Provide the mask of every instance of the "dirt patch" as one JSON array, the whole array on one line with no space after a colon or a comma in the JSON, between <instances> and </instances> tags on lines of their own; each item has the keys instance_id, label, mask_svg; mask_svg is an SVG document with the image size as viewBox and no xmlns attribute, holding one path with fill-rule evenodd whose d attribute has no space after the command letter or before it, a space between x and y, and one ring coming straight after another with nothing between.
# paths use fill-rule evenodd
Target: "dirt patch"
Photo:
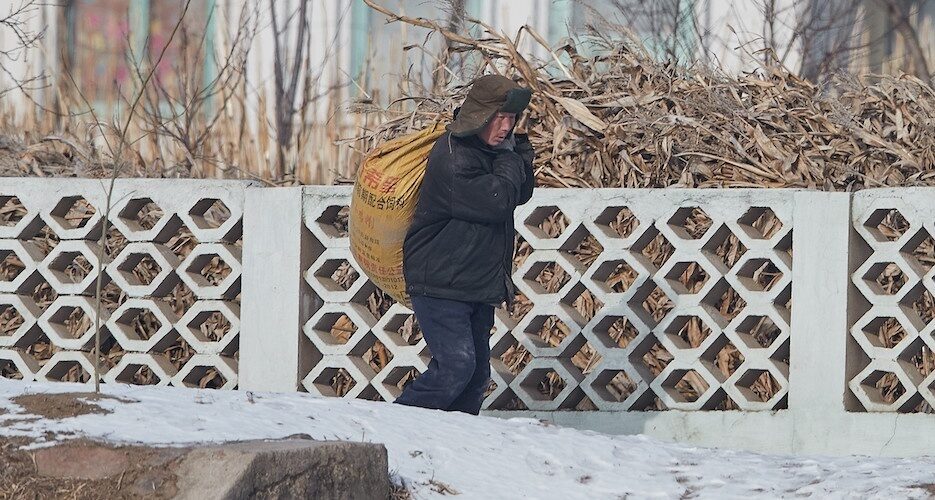
<instances>
[{"instance_id":1,"label":"dirt patch","mask_svg":"<svg viewBox=\"0 0 935 500\"><path fill-rule=\"evenodd\" d=\"M931 483L927 484L920 484L912 486L911 488L921 489L925 491L929 494L929 498L935 498L935 483Z\"/></svg>"},{"instance_id":2,"label":"dirt patch","mask_svg":"<svg viewBox=\"0 0 935 500\"><path fill-rule=\"evenodd\" d=\"M22 407L29 413L51 419L60 419L74 417L87 414L107 414L111 411L81 400L120 399L109 396L92 393L59 393L55 394L27 394L10 398L12 402Z\"/></svg>"},{"instance_id":3,"label":"dirt patch","mask_svg":"<svg viewBox=\"0 0 935 500\"><path fill-rule=\"evenodd\" d=\"M86 441L77 441L46 449L26 451L19 448L30 442L26 439L0 439L0 499L29 498L73 498L77 499L170 498L177 494L176 477L173 471L177 460L187 450L165 448L121 447Z\"/></svg>"}]
</instances>

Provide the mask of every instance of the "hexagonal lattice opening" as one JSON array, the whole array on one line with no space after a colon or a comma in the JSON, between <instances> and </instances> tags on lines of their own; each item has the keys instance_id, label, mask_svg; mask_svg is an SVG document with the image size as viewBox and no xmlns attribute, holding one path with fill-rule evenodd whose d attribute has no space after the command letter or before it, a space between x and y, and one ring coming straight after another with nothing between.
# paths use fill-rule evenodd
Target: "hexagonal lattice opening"
<instances>
[{"instance_id":1,"label":"hexagonal lattice opening","mask_svg":"<svg viewBox=\"0 0 935 500\"><path fill-rule=\"evenodd\" d=\"M333 238L339 238L346 237L348 233L350 209L347 205L337 205L327 207L315 221L325 234Z\"/></svg>"},{"instance_id":2,"label":"hexagonal lattice opening","mask_svg":"<svg viewBox=\"0 0 935 500\"><path fill-rule=\"evenodd\" d=\"M395 367L387 374L383 381L384 385L395 388L394 392L402 392L405 388L407 386L420 376L419 371L414 367L406 366L404 367Z\"/></svg>"},{"instance_id":3,"label":"hexagonal lattice opening","mask_svg":"<svg viewBox=\"0 0 935 500\"><path fill-rule=\"evenodd\" d=\"M530 396L537 400L544 401L552 401L564 390L566 383L556 371L543 368L531 370L521 384L525 387Z\"/></svg>"},{"instance_id":4,"label":"hexagonal lattice opening","mask_svg":"<svg viewBox=\"0 0 935 500\"><path fill-rule=\"evenodd\" d=\"M639 226L639 222L634 213L627 207L608 207L595 219L595 223L604 228L607 236L624 238L629 237L635 230Z\"/></svg>"},{"instance_id":5,"label":"hexagonal lattice opening","mask_svg":"<svg viewBox=\"0 0 935 500\"><path fill-rule=\"evenodd\" d=\"M131 307L124 310L122 314L116 319L116 322L127 337L136 340L148 340L162 328L163 324L152 311L146 308L139 308Z\"/></svg>"},{"instance_id":6,"label":"hexagonal lattice opening","mask_svg":"<svg viewBox=\"0 0 935 500\"><path fill-rule=\"evenodd\" d=\"M19 223L27 215L27 211L25 207L18 197L14 196L0 196L0 226L12 227Z\"/></svg>"},{"instance_id":7,"label":"hexagonal lattice opening","mask_svg":"<svg viewBox=\"0 0 935 500\"><path fill-rule=\"evenodd\" d=\"M768 370L747 370L737 381L736 386L747 400L751 402L766 402L770 400L782 390L782 386L772 375Z\"/></svg>"},{"instance_id":8,"label":"hexagonal lattice opening","mask_svg":"<svg viewBox=\"0 0 935 500\"><path fill-rule=\"evenodd\" d=\"M595 391L602 400L610 402L622 402L636 390L638 384L623 371L619 370L607 370L600 373L594 380L592 386Z\"/></svg>"},{"instance_id":9,"label":"hexagonal lattice opening","mask_svg":"<svg viewBox=\"0 0 935 500\"><path fill-rule=\"evenodd\" d=\"M392 351L386 347L381 341L376 341L365 350L361 356L361 359L368 364L375 373L378 373L385 368L394 357Z\"/></svg>"},{"instance_id":10,"label":"hexagonal lattice opening","mask_svg":"<svg viewBox=\"0 0 935 500\"><path fill-rule=\"evenodd\" d=\"M585 375L589 374L599 366L603 358L599 352L588 342L585 342L578 351L571 356L572 365L578 368Z\"/></svg>"},{"instance_id":11,"label":"hexagonal lattice opening","mask_svg":"<svg viewBox=\"0 0 935 500\"><path fill-rule=\"evenodd\" d=\"M863 278L875 293L882 295L892 295L897 294L908 281L907 275L901 270L897 264L890 262L876 263L868 269Z\"/></svg>"},{"instance_id":12,"label":"hexagonal lattice opening","mask_svg":"<svg viewBox=\"0 0 935 500\"><path fill-rule=\"evenodd\" d=\"M653 227L638 241L633 245L632 250L638 252L648 261L650 265L654 266L657 270L663 266L673 254L675 249L665 236L660 233Z\"/></svg>"},{"instance_id":13,"label":"hexagonal lattice opening","mask_svg":"<svg viewBox=\"0 0 935 500\"><path fill-rule=\"evenodd\" d=\"M343 368L325 368L318 376L314 378L313 383L322 394L330 396L342 397L351 391L357 384L356 380L352 377L348 371Z\"/></svg>"},{"instance_id":14,"label":"hexagonal lattice opening","mask_svg":"<svg viewBox=\"0 0 935 500\"><path fill-rule=\"evenodd\" d=\"M747 249L740 240L726 225L722 225L715 232L703 247L703 251L709 255L714 257L728 269L732 268L740 259L746 253Z\"/></svg>"},{"instance_id":15,"label":"hexagonal lattice opening","mask_svg":"<svg viewBox=\"0 0 935 500\"><path fill-rule=\"evenodd\" d=\"M382 318L396 302L391 296L374 285L370 284L362 287L351 299L352 303L365 305L374 318Z\"/></svg>"},{"instance_id":16,"label":"hexagonal lattice opening","mask_svg":"<svg viewBox=\"0 0 935 500\"><path fill-rule=\"evenodd\" d=\"M665 328L665 333L677 347L684 349L697 348L710 336L712 332L709 326L700 318L696 316L684 315L680 315L675 317L669 325Z\"/></svg>"},{"instance_id":17,"label":"hexagonal lattice opening","mask_svg":"<svg viewBox=\"0 0 935 500\"><path fill-rule=\"evenodd\" d=\"M336 291L348 291L359 278L360 274L354 266L347 259L331 259L324 262L315 272L315 276L322 278L322 282L329 290Z\"/></svg>"},{"instance_id":18,"label":"hexagonal lattice opening","mask_svg":"<svg viewBox=\"0 0 935 500\"><path fill-rule=\"evenodd\" d=\"M593 274L593 280L603 282L612 293L622 293L627 291L638 278L638 274L625 260L613 260L602 263Z\"/></svg>"},{"instance_id":19,"label":"hexagonal lattice opening","mask_svg":"<svg viewBox=\"0 0 935 500\"><path fill-rule=\"evenodd\" d=\"M907 337L907 333L902 324L895 317L877 317L872 320L862 328L862 332L873 345L883 348L893 348Z\"/></svg>"},{"instance_id":20,"label":"hexagonal lattice opening","mask_svg":"<svg viewBox=\"0 0 935 500\"><path fill-rule=\"evenodd\" d=\"M69 360L57 362L46 374L47 378L63 382L74 382L85 383L91 380L91 375L80 362Z\"/></svg>"},{"instance_id":21,"label":"hexagonal lattice opening","mask_svg":"<svg viewBox=\"0 0 935 500\"><path fill-rule=\"evenodd\" d=\"M106 237L105 236L104 254L107 259L114 259L129 243L128 239L118 230L113 225L109 225Z\"/></svg>"},{"instance_id":22,"label":"hexagonal lattice opening","mask_svg":"<svg viewBox=\"0 0 935 500\"><path fill-rule=\"evenodd\" d=\"M57 327L60 334L64 337L77 339L81 337L92 328L93 324L92 318L80 307L74 306L64 306L59 308L53 313L49 319L50 323Z\"/></svg>"},{"instance_id":23,"label":"hexagonal lattice opening","mask_svg":"<svg viewBox=\"0 0 935 500\"><path fill-rule=\"evenodd\" d=\"M935 240L925 229L921 229L902 247L901 252L910 259L915 261L926 272L930 271L935 264Z\"/></svg>"},{"instance_id":24,"label":"hexagonal lattice opening","mask_svg":"<svg viewBox=\"0 0 935 500\"><path fill-rule=\"evenodd\" d=\"M139 363L126 364L114 378L117 382L135 385L156 385L163 381L148 365Z\"/></svg>"},{"instance_id":25,"label":"hexagonal lattice opening","mask_svg":"<svg viewBox=\"0 0 935 500\"><path fill-rule=\"evenodd\" d=\"M573 256L587 268L591 266L596 259L600 256L604 249L598 240L591 234L582 228L578 229L575 234L577 236L579 232L584 236L577 237L573 240L569 240L569 247L574 245L572 249L566 252Z\"/></svg>"},{"instance_id":26,"label":"hexagonal lattice opening","mask_svg":"<svg viewBox=\"0 0 935 500\"><path fill-rule=\"evenodd\" d=\"M175 235L170 238L165 244L180 260L184 260L196 247L200 243L188 227L182 224L179 228Z\"/></svg>"},{"instance_id":27,"label":"hexagonal lattice opening","mask_svg":"<svg viewBox=\"0 0 935 500\"><path fill-rule=\"evenodd\" d=\"M18 254L12 250L0 250L0 255L3 259L0 263L0 281L11 282L15 280L25 269L25 265Z\"/></svg>"},{"instance_id":28,"label":"hexagonal lattice opening","mask_svg":"<svg viewBox=\"0 0 935 500\"><path fill-rule=\"evenodd\" d=\"M542 314L533 318L526 327L525 332L528 335L540 345L553 347L557 346L571 333L571 329L561 319L553 315L546 316Z\"/></svg>"},{"instance_id":29,"label":"hexagonal lattice opening","mask_svg":"<svg viewBox=\"0 0 935 500\"><path fill-rule=\"evenodd\" d=\"M571 307L581 318L576 317L575 320L583 324L589 321L604 307L604 303L600 300L582 283L577 283L562 297L561 302Z\"/></svg>"},{"instance_id":30,"label":"hexagonal lattice opening","mask_svg":"<svg viewBox=\"0 0 935 500\"><path fill-rule=\"evenodd\" d=\"M741 365L745 359L742 353L731 342L726 342L716 353L713 358L714 363L725 377L731 376Z\"/></svg>"},{"instance_id":31,"label":"hexagonal lattice opening","mask_svg":"<svg viewBox=\"0 0 935 500\"><path fill-rule=\"evenodd\" d=\"M681 294L693 294L697 293L704 287L710 277L705 270L696 262L677 262L665 276L674 290Z\"/></svg>"},{"instance_id":32,"label":"hexagonal lattice opening","mask_svg":"<svg viewBox=\"0 0 935 500\"><path fill-rule=\"evenodd\" d=\"M62 252L54 259L49 263L48 267L62 283L80 283L94 271L94 265L87 259L83 253L75 251L76 252Z\"/></svg>"},{"instance_id":33,"label":"hexagonal lattice opening","mask_svg":"<svg viewBox=\"0 0 935 500\"><path fill-rule=\"evenodd\" d=\"M201 281L202 286L215 286L219 284L232 273L232 268L218 254L206 253L195 257L186 270L191 276L196 278Z\"/></svg>"},{"instance_id":34,"label":"hexagonal lattice opening","mask_svg":"<svg viewBox=\"0 0 935 500\"><path fill-rule=\"evenodd\" d=\"M679 370L672 373L671 379L677 381L671 385L665 382L662 386L674 388L677 393L680 397L675 399L680 399L690 403L697 401L710 387L706 379L694 370Z\"/></svg>"},{"instance_id":35,"label":"hexagonal lattice opening","mask_svg":"<svg viewBox=\"0 0 935 500\"><path fill-rule=\"evenodd\" d=\"M593 331L605 346L609 348L625 348L638 336L639 332L630 320L623 316L611 315L605 317L593 326Z\"/></svg>"},{"instance_id":36,"label":"hexagonal lattice opening","mask_svg":"<svg viewBox=\"0 0 935 500\"><path fill-rule=\"evenodd\" d=\"M192 368L186 376L182 380L182 384L190 388L213 389L220 389L228 382L223 375L216 367L210 366L197 366Z\"/></svg>"},{"instance_id":37,"label":"hexagonal lattice opening","mask_svg":"<svg viewBox=\"0 0 935 500\"><path fill-rule=\"evenodd\" d=\"M198 337L202 340L215 342L220 341L231 331L233 325L225 314L219 311L203 311L188 323L188 326L199 333Z\"/></svg>"},{"instance_id":38,"label":"hexagonal lattice opening","mask_svg":"<svg viewBox=\"0 0 935 500\"><path fill-rule=\"evenodd\" d=\"M209 198L200 200L190 209L189 214L195 225L201 229L217 229L226 223L231 218L231 211L224 202L218 199Z\"/></svg>"},{"instance_id":39,"label":"hexagonal lattice opening","mask_svg":"<svg viewBox=\"0 0 935 500\"><path fill-rule=\"evenodd\" d=\"M96 213L96 210L87 200L80 196L74 196L61 199L51 212L51 215L64 227L72 229L84 228Z\"/></svg>"},{"instance_id":40,"label":"hexagonal lattice opening","mask_svg":"<svg viewBox=\"0 0 935 500\"><path fill-rule=\"evenodd\" d=\"M640 304L643 310L647 312L652 321L658 323L674 308L674 304L668 296L656 285L646 298Z\"/></svg>"},{"instance_id":41,"label":"hexagonal lattice opening","mask_svg":"<svg viewBox=\"0 0 935 500\"><path fill-rule=\"evenodd\" d=\"M894 241L900 238L910 229L910 225L903 215L896 209L876 209L864 223L872 235L880 241Z\"/></svg>"},{"instance_id":42,"label":"hexagonal lattice opening","mask_svg":"<svg viewBox=\"0 0 935 500\"><path fill-rule=\"evenodd\" d=\"M0 336L12 336L25 322L25 320L18 309L13 304L0 304Z\"/></svg>"},{"instance_id":43,"label":"hexagonal lattice opening","mask_svg":"<svg viewBox=\"0 0 935 500\"><path fill-rule=\"evenodd\" d=\"M555 262L538 262L531 266L524 276L524 280L528 282L534 289L540 293L556 293L571 280L571 276L562 266Z\"/></svg>"},{"instance_id":44,"label":"hexagonal lattice opening","mask_svg":"<svg viewBox=\"0 0 935 500\"><path fill-rule=\"evenodd\" d=\"M422 340L423 336L417 321L412 313L407 315L395 315L387 322L384 330L393 337L395 341L401 345L406 345L415 346Z\"/></svg>"},{"instance_id":45,"label":"hexagonal lattice opening","mask_svg":"<svg viewBox=\"0 0 935 500\"><path fill-rule=\"evenodd\" d=\"M631 353L631 361L643 367L654 378L659 376L662 372L674 358L672 354L655 338L650 338L647 342L642 344Z\"/></svg>"},{"instance_id":46,"label":"hexagonal lattice opening","mask_svg":"<svg viewBox=\"0 0 935 500\"><path fill-rule=\"evenodd\" d=\"M905 394L906 390L902 383L895 373L879 370L875 370L866 376L860 383L866 394L874 403L881 404L891 404Z\"/></svg>"},{"instance_id":47,"label":"hexagonal lattice opening","mask_svg":"<svg viewBox=\"0 0 935 500\"><path fill-rule=\"evenodd\" d=\"M510 319L517 322L523 319L533 307L534 303L524 294L522 292L516 291L513 303L506 308L509 315Z\"/></svg>"},{"instance_id":48,"label":"hexagonal lattice opening","mask_svg":"<svg viewBox=\"0 0 935 500\"><path fill-rule=\"evenodd\" d=\"M319 337L323 340L329 343L342 345L347 343L352 336L359 330L357 326L347 315L336 312L323 315L314 326L314 330L319 333Z\"/></svg>"},{"instance_id":49,"label":"hexagonal lattice opening","mask_svg":"<svg viewBox=\"0 0 935 500\"><path fill-rule=\"evenodd\" d=\"M782 228L783 224L770 207L751 207L738 220L739 224L748 228L748 234L753 237L761 239L768 239L778 233Z\"/></svg>"},{"instance_id":50,"label":"hexagonal lattice opening","mask_svg":"<svg viewBox=\"0 0 935 500\"><path fill-rule=\"evenodd\" d=\"M769 291L782 279L783 275L779 269L773 262L768 259L762 258L756 258L748 260L738 271L737 275L739 279L749 291Z\"/></svg>"},{"instance_id":51,"label":"hexagonal lattice opening","mask_svg":"<svg viewBox=\"0 0 935 500\"><path fill-rule=\"evenodd\" d=\"M684 207L677 210L667 222L676 234L685 239L700 239L710 229L713 224L712 220L704 210L698 207Z\"/></svg>"},{"instance_id":52,"label":"hexagonal lattice opening","mask_svg":"<svg viewBox=\"0 0 935 500\"><path fill-rule=\"evenodd\" d=\"M554 206L537 207L526 219L524 223L532 232L541 238L557 238L563 233L570 223L570 221L558 207Z\"/></svg>"},{"instance_id":53,"label":"hexagonal lattice opening","mask_svg":"<svg viewBox=\"0 0 935 500\"><path fill-rule=\"evenodd\" d=\"M703 302L712 306L719 312L722 317L729 321L741 313L747 304L740 293L727 283L727 281L722 279L703 300Z\"/></svg>"},{"instance_id":54,"label":"hexagonal lattice opening","mask_svg":"<svg viewBox=\"0 0 935 500\"><path fill-rule=\"evenodd\" d=\"M129 227L137 231L147 231L153 229L165 214L161 207L160 207L149 198L134 198L129 201L117 216Z\"/></svg>"},{"instance_id":55,"label":"hexagonal lattice opening","mask_svg":"<svg viewBox=\"0 0 935 500\"><path fill-rule=\"evenodd\" d=\"M147 252L131 253L122 261L118 267L124 277L131 285L142 286L150 285L162 270L158 263Z\"/></svg>"},{"instance_id":56,"label":"hexagonal lattice opening","mask_svg":"<svg viewBox=\"0 0 935 500\"><path fill-rule=\"evenodd\" d=\"M8 359L4 359L0 358L0 378L15 380L20 380L24 379L24 374L21 372L16 363Z\"/></svg>"},{"instance_id":57,"label":"hexagonal lattice opening","mask_svg":"<svg viewBox=\"0 0 935 500\"><path fill-rule=\"evenodd\" d=\"M736 328L737 333L741 335L747 345L753 348L759 347L766 348L770 347L777 338L782 334L782 330L773 321L769 316L757 315L753 315L745 318Z\"/></svg>"},{"instance_id":58,"label":"hexagonal lattice opening","mask_svg":"<svg viewBox=\"0 0 935 500\"><path fill-rule=\"evenodd\" d=\"M935 298L924 286L919 285L917 291L908 293L904 300L905 304L917 314L924 324L929 325L935 318Z\"/></svg>"},{"instance_id":59,"label":"hexagonal lattice opening","mask_svg":"<svg viewBox=\"0 0 935 500\"><path fill-rule=\"evenodd\" d=\"M499 359L511 374L516 375L532 360L532 356L525 347L515 340L512 340L507 342L503 342L501 347L491 350L492 357Z\"/></svg>"}]
</instances>

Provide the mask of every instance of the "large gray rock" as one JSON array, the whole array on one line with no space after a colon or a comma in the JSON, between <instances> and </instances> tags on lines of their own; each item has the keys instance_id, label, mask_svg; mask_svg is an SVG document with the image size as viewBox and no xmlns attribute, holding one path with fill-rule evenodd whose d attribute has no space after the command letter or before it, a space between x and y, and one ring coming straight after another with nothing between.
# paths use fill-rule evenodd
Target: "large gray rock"
<instances>
[{"instance_id":1,"label":"large gray rock","mask_svg":"<svg viewBox=\"0 0 935 500\"><path fill-rule=\"evenodd\" d=\"M271 442L246 442L194 449L185 455L176 468L178 494L176 498L185 500L303 498L328 499L387 499L390 491L386 448L381 444L290 440Z\"/></svg>"}]
</instances>

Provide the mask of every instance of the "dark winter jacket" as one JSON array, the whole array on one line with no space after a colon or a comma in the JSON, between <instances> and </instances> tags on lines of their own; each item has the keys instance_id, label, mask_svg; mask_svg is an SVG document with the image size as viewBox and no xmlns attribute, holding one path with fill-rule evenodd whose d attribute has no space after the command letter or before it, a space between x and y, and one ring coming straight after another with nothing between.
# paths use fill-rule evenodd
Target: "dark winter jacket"
<instances>
[{"instance_id":1,"label":"dark winter jacket","mask_svg":"<svg viewBox=\"0 0 935 500\"><path fill-rule=\"evenodd\" d=\"M482 142L476 135L460 138L446 133L437 141L430 154L413 221L405 239L403 268L409 294L469 302L496 304L513 301L514 289L511 277L514 246L514 209L531 198L534 186L533 160L535 156L526 136L517 134L515 150L493 149Z\"/></svg>"}]
</instances>

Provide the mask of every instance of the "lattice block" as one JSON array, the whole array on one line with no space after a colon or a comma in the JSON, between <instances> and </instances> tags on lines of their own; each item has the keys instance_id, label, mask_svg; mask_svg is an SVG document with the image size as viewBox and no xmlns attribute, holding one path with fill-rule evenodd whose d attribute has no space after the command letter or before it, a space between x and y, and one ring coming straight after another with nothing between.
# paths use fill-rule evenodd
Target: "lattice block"
<instances>
[{"instance_id":1,"label":"lattice block","mask_svg":"<svg viewBox=\"0 0 935 500\"><path fill-rule=\"evenodd\" d=\"M327 303L316 312L303 327L303 331L321 353L327 355L349 355L376 324L376 320L367 308L358 304L339 304Z\"/></svg>"},{"instance_id":2,"label":"lattice block","mask_svg":"<svg viewBox=\"0 0 935 500\"><path fill-rule=\"evenodd\" d=\"M654 391L668 408L680 410L691 410L714 409L723 399L724 392L721 386L727 379L714 364L701 358L691 363L681 364L676 362L670 363L656 379L650 384Z\"/></svg>"},{"instance_id":3,"label":"lattice block","mask_svg":"<svg viewBox=\"0 0 935 500\"><path fill-rule=\"evenodd\" d=\"M50 203L41 210L41 217L60 239L67 240L95 240L100 236L103 222L103 209L106 205L106 193L99 184L90 189L77 188L69 193L61 196L45 198L44 203Z\"/></svg>"},{"instance_id":4,"label":"lattice block","mask_svg":"<svg viewBox=\"0 0 935 500\"><path fill-rule=\"evenodd\" d=\"M404 359L395 356L391 362L372 378L371 384L384 400L389 401L395 400L400 394L405 386L400 383L408 383L412 380L411 376L414 370L419 374L424 373L427 369L427 364L426 360L420 357L409 357Z\"/></svg>"},{"instance_id":5,"label":"lattice block","mask_svg":"<svg viewBox=\"0 0 935 500\"><path fill-rule=\"evenodd\" d=\"M330 302L351 302L354 298L368 282L367 278L360 270L353 258L348 256L348 251L341 249L326 249L305 273L305 280L321 298ZM341 275L340 282L335 278Z\"/></svg>"},{"instance_id":6,"label":"lattice block","mask_svg":"<svg viewBox=\"0 0 935 500\"><path fill-rule=\"evenodd\" d=\"M111 219L112 224L131 242L148 242L165 243L178 233L183 225L181 218L176 214L168 213L150 197L128 197L117 202L112 211L118 215ZM153 217L157 220L150 221Z\"/></svg>"},{"instance_id":7,"label":"lattice block","mask_svg":"<svg viewBox=\"0 0 935 500\"><path fill-rule=\"evenodd\" d=\"M119 306L110 317L107 322L107 328L124 350L145 353L163 351L174 343L178 337L174 330L174 326L178 318L170 305L161 300L131 298ZM148 315L156 322L156 331L147 331L143 318Z\"/></svg>"},{"instance_id":8,"label":"lattice block","mask_svg":"<svg viewBox=\"0 0 935 500\"><path fill-rule=\"evenodd\" d=\"M38 324L54 345L62 349L75 350L88 350L94 343L96 304L92 299L82 296L68 296L62 295L57 298L47 308L38 319ZM110 335L105 325L109 316L106 311L102 309L100 321L102 341Z\"/></svg>"},{"instance_id":9,"label":"lattice block","mask_svg":"<svg viewBox=\"0 0 935 500\"><path fill-rule=\"evenodd\" d=\"M30 355L15 349L0 348L0 373L4 372L4 365L8 364L12 365L15 371L19 373L22 381L31 381L35 379L35 375L40 371L40 364Z\"/></svg>"},{"instance_id":10,"label":"lattice block","mask_svg":"<svg viewBox=\"0 0 935 500\"><path fill-rule=\"evenodd\" d=\"M242 205L235 202L233 197L225 193L218 193L213 196L200 199L189 206L188 210L180 211L178 215L182 221L192 232L200 242L233 242L241 237L242 229ZM211 211L228 214L223 220L208 217Z\"/></svg>"},{"instance_id":11,"label":"lattice block","mask_svg":"<svg viewBox=\"0 0 935 500\"><path fill-rule=\"evenodd\" d=\"M171 380L173 386L194 388L205 387L209 384L219 389L233 389L237 387L238 371L236 361L222 356L212 355L195 354L179 371Z\"/></svg>"},{"instance_id":12,"label":"lattice block","mask_svg":"<svg viewBox=\"0 0 935 500\"><path fill-rule=\"evenodd\" d=\"M179 282L179 278L175 271L181 264L177 256L169 249L163 245L149 242L134 242L128 244L114 259L107 267L107 272L117 285L129 295L135 297L163 296L170 292ZM159 269L153 278L140 279L141 274L134 272L140 265L146 263Z\"/></svg>"},{"instance_id":13,"label":"lattice block","mask_svg":"<svg viewBox=\"0 0 935 500\"><path fill-rule=\"evenodd\" d=\"M68 295L75 295L92 294L100 271L97 264L101 249L97 243L79 240L61 241L46 257L39 266L39 271L44 278L59 294ZM105 274L104 283L109 282L109 277Z\"/></svg>"},{"instance_id":14,"label":"lattice block","mask_svg":"<svg viewBox=\"0 0 935 500\"><path fill-rule=\"evenodd\" d=\"M225 301L213 301L199 300L176 323L177 330L188 343L200 354L231 354L237 343L237 338L240 332L240 309L237 304Z\"/></svg>"},{"instance_id":15,"label":"lattice block","mask_svg":"<svg viewBox=\"0 0 935 500\"><path fill-rule=\"evenodd\" d=\"M123 355L117 365L110 369L104 379L108 383L116 383L137 384L136 375L143 369L150 371L153 377L157 378L156 386L166 386L170 384L172 377L176 375L177 371L165 355L156 354L128 353Z\"/></svg>"},{"instance_id":16,"label":"lattice block","mask_svg":"<svg viewBox=\"0 0 935 500\"><path fill-rule=\"evenodd\" d=\"M37 273L39 265L43 258L43 254L35 244L26 241L10 240L0 240L0 261L4 261L13 269L8 269L0 278L0 293L30 293L42 278Z\"/></svg>"},{"instance_id":17,"label":"lattice block","mask_svg":"<svg viewBox=\"0 0 935 500\"><path fill-rule=\"evenodd\" d=\"M37 373L35 377L37 381L51 382L58 381L70 381L93 386L94 360L90 353L78 351L59 351L50 358ZM102 363L99 368L102 378L106 376L108 369ZM68 380L74 376L75 380ZM87 379L82 382L82 378Z\"/></svg>"},{"instance_id":18,"label":"lattice block","mask_svg":"<svg viewBox=\"0 0 935 500\"><path fill-rule=\"evenodd\" d=\"M369 381L376 376L368 364L359 358L347 357L333 357L327 356L315 366L312 370L302 381L303 387L310 393L323 396L337 396L333 385L340 372L345 374L353 381L353 385L343 397L355 398L363 394L369 387Z\"/></svg>"},{"instance_id":19,"label":"lattice block","mask_svg":"<svg viewBox=\"0 0 935 500\"><path fill-rule=\"evenodd\" d=\"M203 243L196 246L193 250L178 267L178 273L183 282L201 299L228 299L233 298L240 293L240 280L242 272L241 248L235 246L221 243ZM225 276L217 277L212 275L206 276L207 269L215 262L226 264L229 269Z\"/></svg>"},{"instance_id":20,"label":"lattice block","mask_svg":"<svg viewBox=\"0 0 935 500\"><path fill-rule=\"evenodd\" d=\"M35 235L42 227L44 223L39 216L39 212L33 204L27 204L21 201L19 197L11 195L0 194L0 210L9 210L10 215L8 215L6 221L0 225L0 238L5 239L28 239ZM21 215L17 211L24 211Z\"/></svg>"},{"instance_id":21,"label":"lattice block","mask_svg":"<svg viewBox=\"0 0 935 500\"><path fill-rule=\"evenodd\" d=\"M567 360L544 358L534 358L516 377L509 386L531 410L556 410L560 408L569 408L577 404L581 397L579 385L583 379L583 374ZM553 392L550 377L558 376L561 381L560 390Z\"/></svg>"},{"instance_id":22,"label":"lattice block","mask_svg":"<svg viewBox=\"0 0 935 500\"><path fill-rule=\"evenodd\" d=\"M36 319L41 315L41 310L30 297L13 294L0 294L0 317L3 321L4 330L0 332L0 347L4 346L27 347L36 341L42 333Z\"/></svg>"}]
</instances>

